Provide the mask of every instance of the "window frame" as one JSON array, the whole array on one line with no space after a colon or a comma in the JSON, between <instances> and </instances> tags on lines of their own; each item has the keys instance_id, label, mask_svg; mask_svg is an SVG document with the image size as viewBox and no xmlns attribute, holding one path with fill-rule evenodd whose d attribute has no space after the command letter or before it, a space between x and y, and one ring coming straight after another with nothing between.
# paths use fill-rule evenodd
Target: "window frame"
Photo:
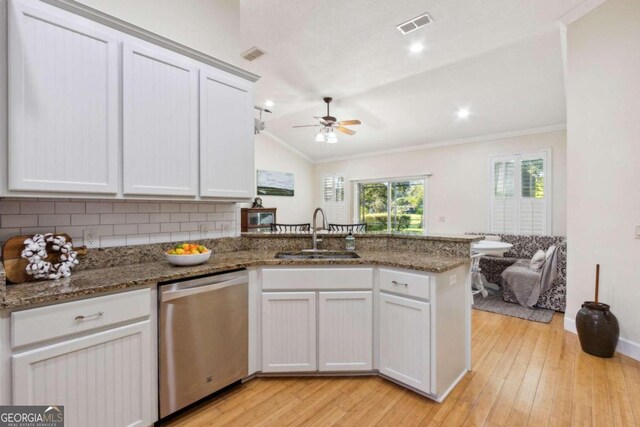
<instances>
[{"instance_id":1,"label":"window frame","mask_svg":"<svg viewBox=\"0 0 640 427\"><path fill-rule=\"evenodd\" d=\"M394 182L413 181L422 180L424 185L423 196L423 214L422 223L423 235L428 234L428 219L429 215L427 210L428 206L428 179L432 174L426 174L424 175L409 176L403 177L379 178L356 180L352 180L353 190L353 215L352 219L354 223L359 223L360 219L359 217L360 205L359 184L384 183L390 184ZM391 233L391 224L390 205L392 186L387 184L387 228L386 233Z\"/></svg>"},{"instance_id":2,"label":"window frame","mask_svg":"<svg viewBox=\"0 0 640 427\"><path fill-rule=\"evenodd\" d=\"M320 175L320 198L319 196L320 205L327 214L329 222L338 223L343 221L347 222L349 217L348 208L348 201L347 184L348 182L346 173L340 172L325 172ZM335 201L335 185L333 187L333 191L334 200L330 202L325 201L325 187L324 183L327 178L332 178L335 184L335 179L341 177L343 182L343 198L341 202ZM336 219L330 214L338 211L340 211L342 218Z\"/></svg>"},{"instance_id":3,"label":"window frame","mask_svg":"<svg viewBox=\"0 0 640 427\"><path fill-rule=\"evenodd\" d=\"M498 161L515 160L514 175L514 198L516 201L516 214L517 218L516 225L517 230L513 234L521 235L520 215L522 194L522 161L540 158L543 155L544 167L544 197L546 214L545 229L541 235L553 235L553 173L552 148L548 148L539 150L507 154L493 155L489 156L489 216L488 214L489 222L487 229L491 233L495 232L493 228L494 222L494 202L496 199L494 192L495 179L494 164Z\"/></svg>"}]
</instances>

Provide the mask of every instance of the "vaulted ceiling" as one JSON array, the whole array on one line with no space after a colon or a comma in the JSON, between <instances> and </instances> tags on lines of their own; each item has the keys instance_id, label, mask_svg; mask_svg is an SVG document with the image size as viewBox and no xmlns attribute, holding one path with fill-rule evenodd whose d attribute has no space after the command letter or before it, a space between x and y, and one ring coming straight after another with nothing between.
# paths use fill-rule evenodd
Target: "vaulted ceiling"
<instances>
[{"instance_id":1,"label":"vaulted ceiling","mask_svg":"<svg viewBox=\"0 0 640 427\"><path fill-rule=\"evenodd\" d=\"M405 0L401 2L361 0L295 0L241 0L242 43L246 48L257 46L266 52L262 58L240 65L261 75L256 94L256 103L274 100L273 114L265 117L269 132L315 160L321 160L458 139L561 124L566 120L560 37L557 20L583 0L435 0L431 1ZM292 129L293 125L314 123L313 115L324 115L323 96L333 96L332 114L340 120L358 118L363 122L355 136L339 135L339 143L330 145L314 142L314 128ZM427 11L434 19L433 24L403 36L395 26ZM468 108L471 114L467 120L457 119L456 112L459 108ZM409 46L417 41L426 48L420 53L410 53Z\"/></svg>"}]
</instances>

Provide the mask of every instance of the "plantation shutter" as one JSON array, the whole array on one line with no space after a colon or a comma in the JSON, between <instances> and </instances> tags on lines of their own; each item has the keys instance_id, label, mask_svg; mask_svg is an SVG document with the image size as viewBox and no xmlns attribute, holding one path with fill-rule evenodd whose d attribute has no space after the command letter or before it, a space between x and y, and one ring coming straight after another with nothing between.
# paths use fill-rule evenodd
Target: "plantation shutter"
<instances>
[{"instance_id":1,"label":"plantation shutter","mask_svg":"<svg viewBox=\"0 0 640 427\"><path fill-rule=\"evenodd\" d=\"M513 234L518 232L518 207L515 189L516 185L515 176L515 171L516 159L513 157L499 157L492 160L492 213L491 232L509 234Z\"/></svg>"},{"instance_id":2,"label":"plantation shutter","mask_svg":"<svg viewBox=\"0 0 640 427\"><path fill-rule=\"evenodd\" d=\"M545 186L545 170L547 166L546 153L539 153L531 155L522 155L520 159L520 197L519 220L519 234L536 235L550 234L547 228L547 204Z\"/></svg>"},{"instance_id":3,"label":"plantation shutter","mask_svg":"<svg viewBox=\"0 0 640 427\"><path fill-rule=\"evenodd\" d=\"M529 154L497 157L492 158L491 165L491 232L496 233L534 235L550 234L549 219L549 211L548 162L546 152Z\"/></svg>"},{"instance_id":4,"label":"plantation shutter","mask_svg":"<svg viewBox=\"0 0 640 427\"><path fill-rule=\"evenodd\" d=\"M335 174L326 174L321 177L321 181L322 207L327 217L327 221L331 223L346 223L346 207L345 184L345 179L344 174L340 173Z\"/></svg>"}]
</instances>

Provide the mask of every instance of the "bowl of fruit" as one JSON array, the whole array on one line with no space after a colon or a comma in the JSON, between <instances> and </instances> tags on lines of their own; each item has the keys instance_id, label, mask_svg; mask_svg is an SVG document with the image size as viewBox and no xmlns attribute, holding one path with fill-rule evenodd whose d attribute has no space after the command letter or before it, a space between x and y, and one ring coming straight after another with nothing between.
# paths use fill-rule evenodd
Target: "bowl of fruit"
<instances>
[{"instance_id":1,"label":"bowl of fruit","mask_svg":"<svg viewBox=\"0 0 640 427\"><path fill-rule=\"evenodd\" d=\"M165 253L165 256L168 262L174 265L181 266L190 266L204 263L211 257L211 250L202 245L187 243L179 244Z\"/></svg>"}]
</instances>

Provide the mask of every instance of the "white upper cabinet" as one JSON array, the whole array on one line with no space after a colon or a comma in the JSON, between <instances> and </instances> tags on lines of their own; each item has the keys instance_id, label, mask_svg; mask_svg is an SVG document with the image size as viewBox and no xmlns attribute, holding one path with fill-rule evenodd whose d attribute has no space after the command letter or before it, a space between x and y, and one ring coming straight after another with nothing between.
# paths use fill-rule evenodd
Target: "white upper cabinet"
<instances>
[{"instance_id":1,"label":"white upper cabinet","mask_svg":"<svg viewBox=\"0 0 640 427\"><path fill-rule=\"evenodd\" d=\"M118 187L118 142L119 120L118 43L116 39L98 30L98 25L86 20L71 20L31 6L37 2L11 1L9 9L9 191L27 191L116 194Z\"/></svg>"},{"instance_id":2,"label":"white upper cabinet","mask_svg":"<svg viewBox=\"0 0 640 427\"><path fill-rule=\"evenodd\" d=\"M253 99L253 84L243 79L215 70L207 71L201 70L200 77L200 149L201 185L200 194L204 197L227 198L251 198L254 193L254 143L253 124L254 120Z\"/></svg>"},{"instance_id":3,"label":"white upper cabinet","mask_svg":"<svg viewBox=\"0 0 640 427\"><path fill-rule=\"evenodd\" d=\"M196 196L198 176L198 69L178 55L159 53L160 49L150 50L125 42L123 49L123 194L179 196Z\"/></svg>"}]
</instances>

